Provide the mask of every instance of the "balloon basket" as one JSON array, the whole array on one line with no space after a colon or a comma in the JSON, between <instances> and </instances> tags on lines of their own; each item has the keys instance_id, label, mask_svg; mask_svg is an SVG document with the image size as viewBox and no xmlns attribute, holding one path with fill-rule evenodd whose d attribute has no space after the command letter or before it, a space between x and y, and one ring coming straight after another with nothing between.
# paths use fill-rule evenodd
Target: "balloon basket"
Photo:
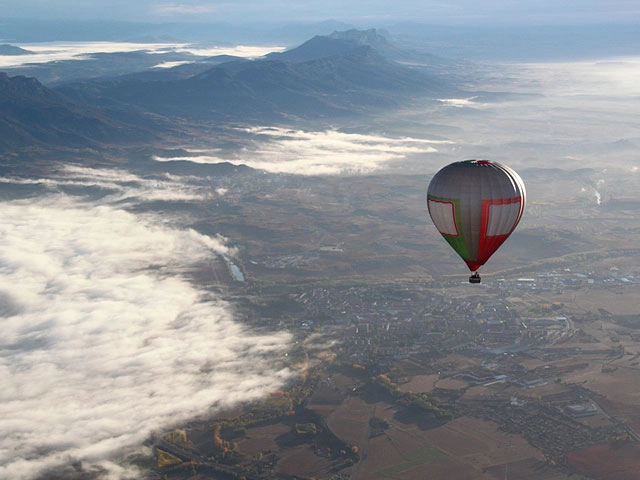
<instances>
[{"instance_id":1,"label":"balloon basket","mask_svg":"<svg viewBox=\"0 0 640 480\"><path fill-rule=\"evenodd\" d=\"M481 278L478 272L476 272L469 277L469 282L473 284L477 284L481 283Z\"/></svg>"}]
</instances>

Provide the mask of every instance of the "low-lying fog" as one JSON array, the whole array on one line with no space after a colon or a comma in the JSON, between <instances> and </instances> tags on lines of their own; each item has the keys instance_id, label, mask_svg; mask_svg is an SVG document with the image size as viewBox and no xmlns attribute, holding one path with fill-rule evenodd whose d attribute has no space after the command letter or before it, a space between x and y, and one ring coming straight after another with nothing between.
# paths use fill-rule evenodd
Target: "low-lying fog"
<instances>
[{"instance_id":1,"label":"low-lying fog","mask_svg":"<svg viewBox=\"0 0 640 480\"><path fill-rule=\"evenodd\" d=\"M29 189L40 195L2 202L0 209L0 315L3 324L0 351L0 478L35 478L50 469L81 461L86 469L103 469L115 478L138 478L135 471L129 472L108 460L140 447L150 434L219 408L259 398L281 387L291 374L281 361L291 341L288 334L254 332L237 321L233 306L189 279L194 265L207 266L216 256L234 256L233 246L221 237L211 238L181 227L165 214L129 214L126 209L159 199L193 201L213 194L176 176L151 182L120 171L101 172L89 169L68 169L58 178L27 181L1 179L5 187ZM59 190L73 187L83 195L65 195Z\"/></svg>"},{"instance_id":2,"label":"low-lying fog","mask_svg":"<svg viewBox=\"0 0 640 480\"><path fill-rule=\"evenodd\" d=\"M27 52L21 55L0 55L0 69L8 69L10 75L11 68L22 67L32 64L43 64L71 60L83 60L90 58L92 54L106 53L146 52L151 55L174 52L183 53L188 53L195 56L206 57L221 55L228 55L247 58L255 58L263 56L271 52L281 51L285 47L277 46L258 46L248 45L226 46L210 46L194 45L186 43L176 44L161 43L115 42L48 42L44 43L33 43L16 45Z\"/></svg>"},{"instance_id":3,"label":"low-lying fog","mask_svg":"<svg viewBox=\"0 0 640 480\"><path fill-rule=\"evenodd\" d=\"M640 73L640 57L583 62L499 65L478 84L472 87L479 93L469 97L464 104L447 104L432 114L433 122L451 127L445 136L459 146L450 153L467 158L483 157L504 162L516 168L537 167L555 167L569 169L586 167L595 168L617 167L628 169L639 165L640 129L640 85L634 80ZM509 94L503 97L483 92L505 92Z\"/></svg>"}]
</instances>

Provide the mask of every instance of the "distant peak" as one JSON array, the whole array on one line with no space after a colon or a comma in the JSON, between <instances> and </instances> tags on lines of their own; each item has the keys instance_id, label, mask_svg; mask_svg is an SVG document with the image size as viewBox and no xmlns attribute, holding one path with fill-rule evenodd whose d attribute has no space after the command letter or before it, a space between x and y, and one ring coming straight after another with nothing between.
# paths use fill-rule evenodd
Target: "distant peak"
<instances>
[{"instance_id":1,"label":"distant peak","mask_svg":"<svg viewBox=\"0 0 640 480\"><path fill-rule=\"evenodd\" d=\"M336 31L329 35L319 35L314 37L296 48L284 52L269 54L268 58L281 60L291 62L300 62L313 60L332 56L349 55L357 51L363 47L373 48L377 51L381 49L385 50L389 44L386 37L382 35L377 29L361 30L352 29L340 32Z\"/></svg>"},{"instance_id":2,"label":"distant peak","mask_svg":"<svg viewBox=\"0 0 640 480\"><path fill-rule=\"evenodd\" d=\"M329 38L351 41L354 42L375 47L388 44L388 35L384 32L379 31L374 28L366 30L361 30L353 29L340 32L336 31L329 35Z\"/></svg>"},{"instance_id":3,"label":"distant peak","mask_svg":"<svg viewBox=\"0 0 640 480\"><path fill-rule=\"evenodd\" d=\"M13 45L7 44L0 44L0 55L12 56L23 55L31 54L32 52Z\"/></svg>"}]
</instances>

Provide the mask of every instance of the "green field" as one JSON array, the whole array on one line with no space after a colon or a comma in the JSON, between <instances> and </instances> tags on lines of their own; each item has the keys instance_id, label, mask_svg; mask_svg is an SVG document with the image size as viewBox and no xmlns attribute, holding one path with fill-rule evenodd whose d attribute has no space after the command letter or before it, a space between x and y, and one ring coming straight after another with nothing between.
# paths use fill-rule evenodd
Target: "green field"
<instances>
[{"instance_id":1,"label":"green field","mask_svg":"<svg viewBox=\"0 0 640 480\"><path fill-rule=\"evenodd\" d=\"M630 315L617 315L613 316L613 319L616 324L629 328L636 329L640 329L640 314L632 314Z\"/></svg>"},{"instance_id":2,"label":"green field","mask_svg":"<svg viewBox=\"0 0 640 480\"><path fill-rule=\"evenodd\" d=\"M403 463L391 466L380 471L383 477L392 477L405 471L421 465L430 463L439 459L448 456L436 447L427 447L427 448L414 452L408 455Z\"/></svg>"}]
</instances>

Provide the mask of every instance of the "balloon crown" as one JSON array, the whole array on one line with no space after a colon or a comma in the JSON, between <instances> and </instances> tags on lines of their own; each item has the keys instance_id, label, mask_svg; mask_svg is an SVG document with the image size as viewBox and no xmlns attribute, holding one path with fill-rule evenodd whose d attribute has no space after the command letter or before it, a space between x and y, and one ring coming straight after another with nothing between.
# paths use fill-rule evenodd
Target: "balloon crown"
<instances>
[{"instance_id":1,"label":"balloon crown","mask_svg":"<svg viewBox=\"0 0 640 480\"><path fill-rule=\"evenodd\" d=\"M463 163L475 164L480 165L489 165L494 163L488 160L465 160L467 161L463 161Z\"/></svg>"}]
</instances>

